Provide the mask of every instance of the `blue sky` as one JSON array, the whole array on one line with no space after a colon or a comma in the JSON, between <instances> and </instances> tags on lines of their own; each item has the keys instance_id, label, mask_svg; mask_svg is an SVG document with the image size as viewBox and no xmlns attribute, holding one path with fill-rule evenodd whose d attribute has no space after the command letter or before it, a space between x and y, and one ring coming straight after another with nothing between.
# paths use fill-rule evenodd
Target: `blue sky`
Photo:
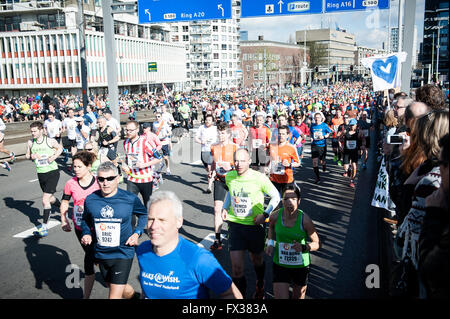
<instances>
[{"instance_id":1,"label":"blue sky","mask_svg":"<svg viewBox=\"0 0 450 319\"><path fill-rule=\"evenodd\" d=\"M258 35L263 35L265 40L284 42L288 42L290 34L295 40L295 31L307 28L314 29L319 29L321 25L325 28L335 28L337 23L340 29L345 29L356 36L356 45L374 48L382 48L382 41L387 43L388 37L388 30L389 10L377 10L376 12L372 11L364 11L328 14L300 15L241 19L241 30L248 31L249 40L257 40ZM425 0L417 0L416 15L417 37L417 50L422 41ZM391 0L391 27L396 27L398 24L398 10L399 0Z\"/></svg>"}]
</instances>

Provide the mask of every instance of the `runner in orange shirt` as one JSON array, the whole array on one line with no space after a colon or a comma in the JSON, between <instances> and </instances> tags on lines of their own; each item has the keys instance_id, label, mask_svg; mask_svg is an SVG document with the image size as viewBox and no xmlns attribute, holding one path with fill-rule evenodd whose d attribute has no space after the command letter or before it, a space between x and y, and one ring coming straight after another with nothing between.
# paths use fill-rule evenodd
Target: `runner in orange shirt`
<instances>
[{"instance_id":1,"label":"runner in orange shirt","mask_svg":"<svg viewBox=\"0 0 450 319\"><path fill-rule=\"evenodd\" d=\"M218 137L218 143L211 145L211 152L213 160L211 174L210 172L211 177L215 175L214 184L214 218L215 240L213 244L210 248L213 251L222 249L221 235L221 231L223 220L221 215L224 202L228 189L225 183L225 176L227 172L233 169L234 165L234 153L239 147L231 141L231 131L228 124L222 121L218 123L217 127Z\"/></svg>"},{"instance_id":2,"label":"runner in orange shirt","mask_svg":"<svg viewBox=\"0 0 450 319\"><path fill-rule=\"evenodd\" d=\"M300 166L300 160L297 153L296 147L287 140L289 132L289 127L285 125L278 127L278 144L270 144L270 179L282 196L286 186L294 184L293 168Z\"/></svg>"},{"instance_id":3,"label":"runner in orange shirt","mask_svg":"<svg viewBox=\"0 0 450 319\"><path fill-rule=\"evenodd\" d=\"M341 109L337 109L336 111L336 115L332 120L331 130L333 131L332 140L332 147L334 155L333 161L338 163L339 166L343 165L341 161L342 157L342 152L339 146L339 143L337 133L340 126L340 125L344 124L344 119L342 115L342 111Z\"/></svg>"}]
</instances>

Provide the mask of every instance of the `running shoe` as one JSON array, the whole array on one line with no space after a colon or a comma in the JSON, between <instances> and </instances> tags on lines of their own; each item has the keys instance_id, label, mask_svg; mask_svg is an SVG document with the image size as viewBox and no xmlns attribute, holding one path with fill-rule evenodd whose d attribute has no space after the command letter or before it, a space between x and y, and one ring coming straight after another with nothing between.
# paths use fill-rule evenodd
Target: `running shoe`
<instances>
[{"instance_id":1,"label":"running shoe","mask_svg":"<svg viewBox=\"0 0 450 319\"><path fill-rule=\"evenodd\" d=\"M222 250L222 248L223 244L218 242L218 240L215 240L213 244L213 245L210 246L210 250L213 251Z\"/></svg>"},{"instance_id":2,"label":"running shoe","mask_svg":"<svg viewBox=\"0 0 450 319\"><path fill-rule=\"evenodd\" d=\"M10 165L6 162L5 161L2 165L3 167L9 171L11 171L11 169Z\"/></svg>"},{"instance_id":3,"label":"running shoe","mask_svg":"<svg viewBox=\"0 0 450 319\"><path fill-rule=\"evenodd\" d=\"M347 172L345 172L341 175L344 177L348 177L348 176Z\"/></svg>"},{"instance_id":4,"label":"running shoe","mask_svg":"<svg viewBox=\"0 0 450 319\"><path fill-rule=\"evenodd\" d=\"M11 152L10 157L10 162L13 163L15 162L15 153L13 152Z\"/></svg>"},{"instance_id":5,"label":"running shoe","mask_svg":"<svg viewBox=\"0 0 450 319\"><path fill-rule=\"evenodd\" d=\"M366 169L367 168L366 163L363 163L362 166L363 169Z\"/></svg>"},{"instance_id":6,"label":"running shoe","mask_svg":"<svg viewBox=\"0 0 450 319\"><path fill-rule=\"evenodd\" d=\"M170 176L171 174L171 173L170 169L167 169L166 171L166 175Z\"/></svg>"},{"instance_id":7,"label":"running shoe","mask_svg":"<svg viewBox=\"0 0 450 319\"><path fill-rule=\"evenodd\" d=\"M44 228L46 227L41 226L38 230L33 233L36 237L42 237L40 238L48 236L48 229Z\"/></svg>"},{"instance_id":8,"label":"running shoe","mask_svg":"<svg viewBox=\"0 0 450 319\"><path fill-rule=\"evenodd\" d=\"M355 188L355 184L354 184L353 180L351 180L349 185L351 188Z\"/></svg>"},{"instance_id":9,"label":"running shoe","mask_svg":"<svg viewBox=\"0 0 450 319\"><path fill-rule=\"evenodd\" d=\"M334 162L337 162L338 159L336 154L333 159Z\"/></svg>"},{"instance_id":10,"label":"running shoe","mask_svg":"<svg viewBox=\"0 0 450 319\"><path fill-rule=\"evenodd\" d=\"M208 188L208 189L204 191L204 193L209 194L213 193L212 192L211 189Z\"/></svg>"},{"instance_id":11,"label":"running shoe","mask_svg":"<svg viewBox=\"0 0 450 319\"><path fill-rule=\"evenodd\" d=\"M315 182L313 183L318 184L321 182L320 178L316 178Z\"/></svg>"},{"instance_id":12,"label":"running shoe","mask_svg":"<svg viewBox=\"0 0 450 319\"><path fill-rule=\"evenodd\" d=\"M342 161L340 160L338 160L337 163L338 166L342 166Z\"/></svg>"}]
</instances>

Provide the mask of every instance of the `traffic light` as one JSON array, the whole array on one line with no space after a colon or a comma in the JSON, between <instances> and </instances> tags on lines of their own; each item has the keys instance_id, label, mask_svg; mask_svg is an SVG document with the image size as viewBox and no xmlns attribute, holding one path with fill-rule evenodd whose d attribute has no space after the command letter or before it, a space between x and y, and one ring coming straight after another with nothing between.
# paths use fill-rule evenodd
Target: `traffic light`
<instances>
[{"instance_id":1,"label":"traffic light","mask_svg":"<svg viewBox=\"0 0 450 319\"><path fill-rule=\"evenodd\" d=\"M333 72L336 72L336 66L333 66L332 69Z\"/></svg>"}]
</instances>

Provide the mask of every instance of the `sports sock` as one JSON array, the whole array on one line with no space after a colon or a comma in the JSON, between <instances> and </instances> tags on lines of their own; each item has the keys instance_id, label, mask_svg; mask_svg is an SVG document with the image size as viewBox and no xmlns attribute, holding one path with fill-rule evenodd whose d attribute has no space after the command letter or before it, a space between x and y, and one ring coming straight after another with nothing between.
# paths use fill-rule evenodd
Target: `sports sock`
<instances>
[{"instance_id":1,"label":"sports sock","mask_svg":"<svg viewBox=\"0 0 450 319\"><path fill-rule=\"evenodd\" d=\"M216 239L220 244L221 242L221 236L220 231L219 233L215 233Z\"/></svg>"},{"instance_id":2,"label":"sports sock","mask_svg":"<svg viewBox=\"0 0 450 319\"><path fill-rule=\"evenodd\" d=\"M43 224L47 225L48 223L49 217L51 212L51 208L47 209L44 209L43 214Z\"/></svg>"}]
</instances>

